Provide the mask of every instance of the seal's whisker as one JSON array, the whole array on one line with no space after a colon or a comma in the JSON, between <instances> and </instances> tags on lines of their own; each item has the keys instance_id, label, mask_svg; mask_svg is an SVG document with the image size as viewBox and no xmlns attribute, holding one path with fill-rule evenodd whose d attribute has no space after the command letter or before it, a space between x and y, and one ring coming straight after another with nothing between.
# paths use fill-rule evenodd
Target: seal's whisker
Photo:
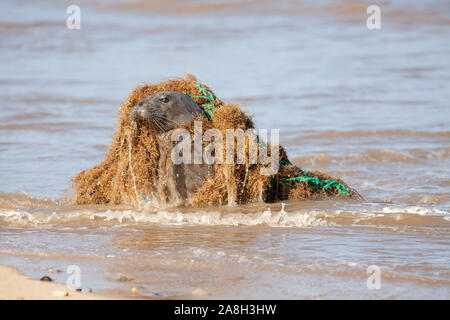
<instances>
[{"instance_id":1,"label":"seal's whisker","mask_svg":"<svg viewBox=\"0 0 450 320\"><path fill-rule=\"evenodd\" d=\"M166 131L164 130L164 126L163 124L159 119L155 117L154 119L153 117L153 120L154 122L161 131Z\"/></svg>"},{"instance_id":2,"label":"seal's whisker","mask_svg":"<svg viewBox=\"0 0 450 320\"><path fill-rule=\"evenodd\" d=\"M172 123L178 125L179 123L173 120L168 118L167 115L163 114L162 114L160 118L162 120L167 123Z\"/></svg>"},{"instance_id":3,"label":"seal's whisker","mask_svg":"<svg viewBox=\"0 0 450 320\"><path fill-rule=\"evenodd\" d=\"M151 116L165 116L164 112L156 110L152 110L150 113Z\"/></svg>"},{"instance_id":4,"label":"seal's whisker","mask_svg":"<svg viewBox=\"0 0 450 320\"><path fill-rule=\"evenodd\" d=\"M168 121L167 117L163 117L162 115L160 116L154 116L153 119L161 125L161 129L164 131L166 131L162 129L166 129L170 126L168 126Z\"/></svg>"},{"instance_id":5,"label":"seal's whisker","mask_svg":"<svg viewBox=\"0 0 450 320\"><path fill-rule=\"evenodd\" d=\"M165 118L163 117L155 117L155 121L156 119L159 123L163 124L167 124L167 122Z\"/></svg>"},{"instance_id":6,"label":"seal's whisker","mask_svg":"<svg viewBox=\"0 0 450 320\"><path fill-rule=\"evenodd\" d=\"M178 123L177 122L170 119L165 118L164 121L167 123L171 123L176 125L177 126L180 124Z\"/></svg>"},{"instance_id":7,"label":"seal's whisker","mask_svg":"<svg viewBox=\"0 0 450 320\"><path fill-rule=\"evenodd\" d=\"M170 125L173 125L173 127L176 127L180 124L178 123L177 122L167 118L166 116L162 116L164 117L159 117L158 120L163 123L163 124L166 128L166 129L170 127Z\"/></svg>"},{"instance_id":8,"label":"seal's whisker","mask_svg":"<svg viewBox=\"0 0 450 320\"><path fill-rule=\"evenodd\" d=\"M164 117L164 113L160 112L152 112L150 115L151 118L154 119L162 119Z\"/></svg>"},{"instance_id":9,"label":"seal's whisker","mask_svg":"<svg viewBox=\"0 0 450 320\"><path fill-rule=\"evenodd\" d=\"M157 122L155 118L151 118L153 119L149 119L146 121L150 124L148 126L153 129L155 130L159 130L160 128L159 129L159 124Z\"/></svg>"}]
</instances>

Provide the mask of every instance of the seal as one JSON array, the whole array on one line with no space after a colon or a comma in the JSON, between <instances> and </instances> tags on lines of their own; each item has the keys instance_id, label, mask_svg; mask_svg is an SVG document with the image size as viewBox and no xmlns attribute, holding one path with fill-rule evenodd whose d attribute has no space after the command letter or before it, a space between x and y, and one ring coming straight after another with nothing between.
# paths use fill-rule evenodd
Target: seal
<instances>
[{"instance_id":1,"label":"seal","mask_svg":"<svg viewBox=\"0 0 450 320\"><path fill-rule=\"evenodd\" d=\"M182 124L192 122L195 116L204 116L203 110L198 106L196 102L187 95L183 93L175 91L163 91L151 95L142 101L138 102L133 108L130 115L131 120L144 125L158 133L161 133L169 131Z\"/></svg>"},{"instance_id":2,"label":"seal","mask_svg":"<svg viewBox=\"0 0 450 320\"><path fill-rule=\"evenodd\" d=\"M179 203L191 206L205 206L229 204L244 204L254 202L268 202L283 201L287 199L301 200L344 195L341 191L350 190L347 194L350 198L357 198L356 192L341 180L323 173L305 171L291 163L281 144L278 149L280 166L278 172L272 175L261 174L261 169L267 165L259 161L255 164L250 164L250 153L245 152L244 164L213 163L209 165L191 164L174 165L171 151L188 152L187 148L172 148L176 143L180 143L188 135L174 135L176 127L182 127L197 137L192 121L197 113L201 115L202 129L218 129L226 138L226 129L241 129L245 131L254 128L253 120L237 105L221 101L207 85L199 82L191 74L183 78L177 78L154 84L141 84L135 87L120 107L119 123L110 146L102 162L77 174L72 180L72 185L75 189L74 203L79 204L139 205L144 204L157 205L164 202L169 206L175 206ZM203 148L193 148L207 151L209 141L202 139ZM199 108L203 108L214 113L210 118ZM191 155L197 155L199 150L191 150ZM211 104L213 110L207 109L206 103ZM181 92L190 93L189 97Z\"/></svg>"},{"instance_id":3,"label":"seal","mask_svg":"<svg viewBox=\"0 0 450 320\"><path fill-rule=\"evenodd\" d=\"M193 99L183 93L175 91L163 91L151 95L145 99L135 104L130 114L130 119L141 126L145 126L156 133L157 142L159 157L157 182L152 193L160 206L176 206L188 204L195 193L203 184L210 171L210 166L205 164L175 164L171 158L171 152L175 142L171 138L171 130L182 124L186 124L192 122L196 116L201 116L205 117L204 112Z\"/></svg>"}]
</instances>

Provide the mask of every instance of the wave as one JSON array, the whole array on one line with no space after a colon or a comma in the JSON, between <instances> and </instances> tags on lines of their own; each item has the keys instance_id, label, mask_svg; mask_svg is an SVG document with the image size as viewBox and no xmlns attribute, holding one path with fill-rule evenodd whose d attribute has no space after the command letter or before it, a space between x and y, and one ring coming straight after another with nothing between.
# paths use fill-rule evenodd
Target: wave
<instances>
[{"instance_id":1,"label":"wave","mask_svg":"<svg viewBox=\"0 0 450 320\"><path fill-rule=\"evenodd\" d=\"M264 15L268 14L289 15L308 15L329 16L342 19L346 22L360 23L359 15L367 9L367 5L359 1L345 1L341 2L323 1L312 2L298 1L286 1L274 3L270 1L189 1L151 2L140 0L135 1L117 2L106 1L101 5L106 5L108 9L136 12L182 14L243 14ZM445 13L447 13L446 7L442 5L438 7L432 6L421 7L409 2L409 6L394 4L388 2L383 4L383 14L389 17L390 21L402 24L410 24L412 20L416 23L437 24L447 25L450 23Z\"/></svg>"},{"instance_id":2,"label":"wave","mask_svg":"<svg viewBox=\"0 0 450 320\"><path fill-rule=\"evenodd\" d=\"M413 137L423 137L446 138L450 138L450 131L438 131L434 132L430 131L420 131L397 129L392 129L390 130L365 130L343 131L336 131L332 130L316 133L311 133L299 136L299 139L331 139L350 138L354 137L358 138L362 137L383 136L390 136Z\"/></svg>"},{"instance_id":3,"label":"wave","mask_svg":"<svg viewBox=\"0 0 450 320\"><path fill-rule=\"evenodd\" d=\"M53 208L60 205L59 201L53 198L47 197L40 197L26 192L8 193L0 191L0 208L7 209L14 209L35 208L39 209L46 208Z\"/></svg>"},{"instance_id":4,"label":"wave","mask_svg":"<svg viewBox=\"0 0 450 320\"><path fill-rule=\"evenodd\" d=\"M412 149L401 151L397 151L386 149L364 151L347 153L339 156L332 156L322 153L312 155L292 158L292 161L299 164L320 165L342 164L346 162L350 162L353 165L355 161L370 162L395 163L406 163L419 164L428 161L440 161L450 159L450 147L444 147L442 148L438 148L426 150L427 149Z\"/></svg>"},{"instance_id":5,"label":"wave","mask_svg":"<svg viewBox=\"0 0 450 320\"><path fill-rule=\"evenodd\" d=\"M5 29L3 30L26 29L32 29L41 28L56 27L60 27L61 23L58 21L37 21L35 22L28 22L30 23L22 22L0 22L0 30Z\"/></svg>"},{"instance_id":6,"label":"wave","mask_svg":"<svg viewBox=\"0 0 450 320\"><path fill-rule=\"evenodd\" d=\"M250 226L291 227L296 228L338 226L342 225L429 226L434 225L439 226L450 225L450 213L444 205L435 206L435 201L430 204L423 202L418 205L405 205L367 202L363 203L342 201L338 203L334 201L290 201L286 203L269 204L265 203L232 207L192 208L164 208L143 204L142 209L120 206L110 207L102 205L78 206L72 206L66 203L64 199L56 199L48 197L40 197L26 192L8 193L0 192L0 225L15 227L52 227L60 225L82 226L140 224L184 225L227 226Z\"/></svg>"},{"instance_id":7,"label":"wave","mask_svg":"<svg viewBox=\"0 0 450 320\"><path fill-rule=\"evenodd\" d=\"M341 226L350 225L367 226L450 226L450 212L445 210L416 206L408 206L404 207L398 206L382 207L373 209L363 208L353 210L301 209L286 210L283 202L281 210L272 212L270 208L256 212L244 212L238 208L233 212L215 210L209 211L205 210L201 211L195 210L190 211L172 210L115 210L111 209L101 210L69 208L62 212L43 210L37 210L33 212L26 210L0 209L0 225L23 227L52 227L60 225L69 225L84 226L93 224L98 225L158 224L165 225L190 225L213 226L258 226L295 228Z\"/></svg>"},{"instance_id":8,"label":"wave","mask_svg":"<svg viewBox=\"0 0 450 320\"><path fill-rule=\"evenodd\" d=\"M84 211L76 211L60 213L54 212L50 213L40 212L31 213L25 210L0 210L0 224L5 224L19 226L49 226L61 224L128 224L132 223L145 224L180 225L208 225L212 226L216 225L229 226L254 226L263 225L273 227L294 227L323 226L328 225L326 221L322 219L323 213L318 211L314 211L289 214L283 210L279 212L273 212L269 209L262 212L252 213L226 213L218 211L188 212L159 210L155 212L147 210L138 211L132 210L108 210L97 212L88 210Z\"/></svg>"}]
</instances>

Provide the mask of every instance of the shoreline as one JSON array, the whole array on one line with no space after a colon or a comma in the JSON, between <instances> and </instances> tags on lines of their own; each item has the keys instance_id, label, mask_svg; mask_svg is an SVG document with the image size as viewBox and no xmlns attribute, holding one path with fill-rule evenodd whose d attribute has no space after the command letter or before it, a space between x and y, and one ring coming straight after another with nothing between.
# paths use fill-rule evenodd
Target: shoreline
<instances>
[{"instance_id":1,"label":"shoreline","mask_svg":"<svg viewBox=\"0 0 450 320\"><path fill-rule=\"evenodd\" d=\"M18 272L18 271L15 267L4 265L0 265L0 300L108 300L112 298L93 293L84 293L69 289L64 283L42 281L30 278ZM62 295L65 293L69 294L66 296Z\"/></svg>"}]
</instances>

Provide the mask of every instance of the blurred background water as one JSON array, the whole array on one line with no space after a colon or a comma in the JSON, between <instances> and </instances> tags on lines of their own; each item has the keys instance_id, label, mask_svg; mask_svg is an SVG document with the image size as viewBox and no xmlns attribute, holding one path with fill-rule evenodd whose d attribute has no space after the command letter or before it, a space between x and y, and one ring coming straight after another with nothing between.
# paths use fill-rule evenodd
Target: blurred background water
<instances>
[{"instance_id":1,"label":"blurred background water","mask_svg":"<svg viewBox=\"0 0 450 320\"><path fill-rule=\"evenodd\" d=\"M105 293L127 296L129 283L117 283L114 273L129 272L144 289L141 296L192 297L191 288L203 287L211 297L247 298L449 298L450 124L450 7L447 1L294 1L218 1L208 0L170 1L77 1L81 9L81 30L66 29L67 7L73 3L62 1L5 1L0 2L0 250L0 263L13 265L36 278L50 266L77 263L89 270L86 282ZM191 71L201 82L207 83L222 100L238 103L253 115L258 128L277 128L290 157L302 168L323 170L346 181L367 199L358 204L335 200L287 204L284 212L279 204L262 204L233 208L140 211L99 207L67 207L58 200L78 172L102 161L116 127L116 111L131 89L139 82L156 82L181 75ZM370 291L366 286L366 268L375 263L383 269L383 289ZM368 30L366 8L372 3L381 7L381 30Z\"/></svg>"}]
</instances>

